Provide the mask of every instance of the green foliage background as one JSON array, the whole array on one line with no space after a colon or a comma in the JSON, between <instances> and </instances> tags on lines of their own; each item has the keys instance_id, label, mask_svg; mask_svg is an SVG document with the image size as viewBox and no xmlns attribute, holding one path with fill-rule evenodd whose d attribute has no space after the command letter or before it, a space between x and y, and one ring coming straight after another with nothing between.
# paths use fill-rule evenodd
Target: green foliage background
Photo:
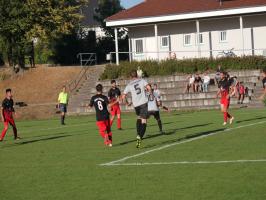
<instances>
[{"instance_id":1,"label":"green foliage background","mask_svg":"<svg viewBox=\"0 0 266 200\"><path fill-rule=\"evenodd\" d=\"M261 56L247 56L245 57L226 58L212 59L203 58L201 59L195 59L173 60L166 60L159 62L152 60L137 62L136 61L132 62L123 62L118 66L111 64L107 66L105 72L102 74L101 79L110 79L123 78L128 77L131 71L138 68L139 65L147 76L164 75L170 75L178 73L183 73L185 74L199 72L203 72L207 70L216 70L218 65L221 65L223 70L233 70L256 69L264 69L266 66L266 58Z\"/></svg>"}]
</instances>

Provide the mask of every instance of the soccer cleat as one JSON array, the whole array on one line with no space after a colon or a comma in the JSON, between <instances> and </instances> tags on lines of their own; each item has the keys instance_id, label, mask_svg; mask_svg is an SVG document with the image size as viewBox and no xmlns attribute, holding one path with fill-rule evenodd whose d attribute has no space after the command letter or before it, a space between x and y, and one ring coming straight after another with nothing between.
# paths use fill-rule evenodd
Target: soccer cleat
<instances>
[{"instance_id":1,"label":"soccer cleat","mask_svg":"<svg viewBox=\"0 0 266 200\"><path fill-rule=\"evenodd\" d=\"M111 143L107 146L112 147L112 143Z\"/></svg>"},{"instance_id":2,"label":"soccer cleat","mask_svg":"<svg viewBox=\"0 0 266 200\"><path fill-rule=\"evenodd\" d=\"M3 142L3 139L0 139L0 142Z\"/></svg>"},{"instance_id":3,"label":"soccer cleat","mask_svg":"<svg viewBox=\"0 0 266 200\"><path fill-rule=\"evenodd\" d=\"M227 122L225 122L224 121L223 126L226 126L227 124Z\"/></svg>"},{"instance_id":4,"label":"soccer cleat","mask_svg":"<svg viewBox=\"0 0 266 200\"><path fill-rule=\"evenodd\" d=\"M22 138L18 136L15 138L13 139L15 140L21 140Z\"/></svg>"},{"instance_id":5,"label":"soccer cleat","mask_svg":"<svg viewBox=\"0 0 266 200\"><path fill-rule=\"evenodd\" d=\"M230 120L230 124L232 124L234 120L234 118L233 116Z\"/></svg>"},{"instance_id":6,"label":"soccer cleat","mask_svg":"<svg viewBox=\"0 0 266 200\"><path fill-rule=\"evenodd\" d=\"M137 139L136 148L140 148L141 144L141 140L140 136L137 136Z\"/></svg>"},{"instance_id":7,"label":"soccer cleat","mask_svg":"<svg viewBox=\"0 0 266 200\"><path fill-rule=\"evenodd\" d=\"M122 131L123 129L122 128L118 128L118 130Z\"/></svg>"}]
</instances>

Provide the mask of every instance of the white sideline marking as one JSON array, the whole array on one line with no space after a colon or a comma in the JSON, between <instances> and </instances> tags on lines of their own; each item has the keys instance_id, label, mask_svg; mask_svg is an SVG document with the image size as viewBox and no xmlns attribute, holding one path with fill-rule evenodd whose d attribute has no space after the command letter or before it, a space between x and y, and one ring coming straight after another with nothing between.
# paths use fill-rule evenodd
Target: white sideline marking
<instances>
[{"instance_id":1,"label":"white sideline marking","mask_svg":"<svg viewBox=\"0 0 266 200\"><path fill-rule=\"evenodd\" d=\"M261 159L259 160L236 160L218 161L187 161L169 162L160 162L142 163L122 163L112 164L112 166L141 166L158 165L191 165L208 164L223 164L240 163L255 163L266 162L266 159Z\"/></svg>"},{"instance_id":2,"label":"white sideline marking","mask_svg":"<svg viewBox=\"0 0 266 200\"><path fill-rule=\"evenodd\" d=\"M118 164L116 163L120 163L130 159L133 158L139 157L153 152L158 151L174 146L182 144L191 142L197 140L209 137L210 136L217 135L218 133L227 132L238 129L252 126L266 123L266 121L262 121L260 122L254 123L246 125L240 126L234 128L230 128L220 131L209 133L208 135L204 135L179 142L175 142L171 144L165 145L158 148L156 148L133 155L124 157L124 158L117 160L102 164L99 165L101 166L113 166Z\"/></svg>"}]
</instances>

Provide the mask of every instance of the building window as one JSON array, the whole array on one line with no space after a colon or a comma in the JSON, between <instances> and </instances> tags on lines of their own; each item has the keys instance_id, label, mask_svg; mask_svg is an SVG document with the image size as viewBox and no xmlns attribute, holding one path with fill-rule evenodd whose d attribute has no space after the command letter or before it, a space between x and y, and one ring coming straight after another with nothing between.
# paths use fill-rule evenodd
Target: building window
<instances>
[{"instance_id":1,"label":"building window","mask_svg":"<svg viewBox=\"0 0 266 200\"><path fill-rule=\"evenodd\" d=\"M196 33L196 43L199 44L204 44L204 40L203 35L201 32L198 37ZM198 41L199 39L199 43Z\"/></svg>"},{"instance_id":2,"label":"building window","mask_svg":"<svg viewBox=\"0 0 266 200\"><path fill-rule=\"evenodd\" d=\"M168 36L164 36L162 37L161 38L161 46L164 47L169 47L169 37Z\"/></svg>"},{"instance_id":3,"label":"building window","mask_svg":"<svg viewBox=\"0 0 266 200\"><path fill-rule=\"evenodd\" d=\"M137 39L136 41L135 39L136 50L136 54L143 54L143 39Z\"/></svg>"},{"instance_id":4,"label":"building window","mask_svg":"<svg viewBox=\"0 0 266 200\"><path fill-rule=\"evenodd\" d=\"M226 42L227 40L227 32L225 31L221 31L220 34L219 39L220 37L220 42Z\"/></svg>"},{"instance_id":5,"label":"building window","mask_svg":"<svg viewBox=\"0 0 266 200\"><path fill-rule=\"evenodd\" d=\"M188 46L192 45L192 39L190 38L192 38L191 34L187 34L185 35L184 36L184 46Z\"/></svg>"}]
</instances>

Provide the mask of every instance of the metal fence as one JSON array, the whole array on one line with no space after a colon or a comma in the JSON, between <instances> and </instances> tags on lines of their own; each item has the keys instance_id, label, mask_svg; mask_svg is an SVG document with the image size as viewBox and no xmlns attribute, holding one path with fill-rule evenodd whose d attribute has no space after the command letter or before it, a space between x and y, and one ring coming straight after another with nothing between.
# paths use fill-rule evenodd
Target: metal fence
<instances>
[{"instance_id":1,"label":"metal fence","mask_svg":"<svg viewBox=\"0 0 266 200\"><path fill-rule=\"evenodd\" d=\"M87 66L96 65L97 63L97 54L95 53L80 53L76 55L78 56L77 57L80 61L80 66Z\"/></svg>"}]
</instances>

